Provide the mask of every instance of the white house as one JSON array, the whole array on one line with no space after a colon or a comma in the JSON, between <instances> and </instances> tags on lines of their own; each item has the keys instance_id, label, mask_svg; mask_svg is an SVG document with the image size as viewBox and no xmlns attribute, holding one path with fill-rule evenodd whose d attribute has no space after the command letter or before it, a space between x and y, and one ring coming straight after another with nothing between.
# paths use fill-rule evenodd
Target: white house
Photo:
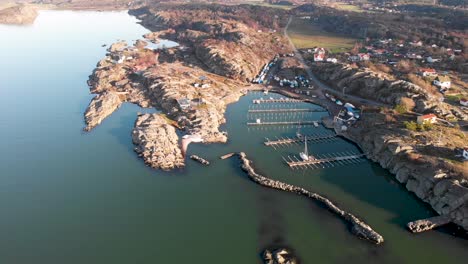
<instances>
[{"instance_id":1,"label":"white house","mask_svg":"<svg viewBox=\"0 0 468 264\"><path fill-rule=\"evenodd\" d=\"M447 76L437 76L433 82L434 85L439 87L442 88L449 89L451 86L451 82L449 77Z\"/></svg>"},{"instance_id":2,"label":"white house","mask_svg":"<svg viewBox=\"0 0 468 264\"><path fill-rule=\"evenodd\" d=\"M464 148L462 154L463 158L466 160L468 160L468 148Z\"/></svg>"},{"instance_id":3,"label":"white house","mask_svg":"<svg viewBox=\"0 0 468 264\"><path fill-rule=\"evenodd\" d=\"M417 124L432 123L430 124L435 123L437 118L436 115L432 114L425 114L427 115L422 115L417 117Z\"/></svg>"},{"instance_id":4,"label":"white house","mask_svg":"<svg viewBox=\"0 0 468 264\"><path fill-rule=\"evenodd\" d=\"M314 61L316 62L320 62L324 61L325 57L325 54L323 53L315 53L314 56Z\"/></svg>"},{"instance_id":5,"label":"white house","mask_svg":"<svg viewBox=\"0 0 468 264\"><path fill-rule=\"evenodd\" d=\"M460 104L463 106L467 106L468 108L468 99L467 98L464 98L460 99Z\"/></svg>"}]
</instances>

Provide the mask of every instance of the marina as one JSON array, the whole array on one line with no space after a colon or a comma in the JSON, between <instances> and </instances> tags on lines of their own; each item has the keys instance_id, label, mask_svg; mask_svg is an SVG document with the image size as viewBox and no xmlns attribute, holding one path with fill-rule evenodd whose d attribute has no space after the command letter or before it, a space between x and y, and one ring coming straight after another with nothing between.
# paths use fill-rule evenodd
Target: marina
<instances>
[{"instance_id":1,"label":"marina","mask_svg":"<svg viewBox=\"0 0 468 264\"><path fill-rule=\"evenodd\" d=\"M305 108L301 109L254 109L248 110L248 113L278 113L297 112L327 112L326 110L322 109L312 109Z\"/></svg>"},{"instance_id":2,"label":"marina","mask_svg":"<svg viewBox=\"0 0 468 264\"><path fill-rule=\"evenodd\" d=\"M299 99L281 98L277 99L273 98L267 99L259 98L261 99L254 99L253 102L255 104L275 103L293 103L304 102L304 100Z\"/></svg>"},{"instance_id":3,"label":"marina","mask_svg":"<svg viewBox=\"0 0 468 264\"><path fill-rule=\"evenodd\" d=\"M271 140L267 138L265 142L263 143L267 146L270 146L274 147L279 146L289 146L293 144L297 144L303 142L304 142L304 137L298 135L295 137L276 137L276 140ZM315 134L310 134L306 136L307 141L312 143L317 142L323 142L330 141L336 139L337 135L335 134L317 134L313 133Z\"/></svg>"},{"instance_id":4,"label":"marina","mask_svg":"<svg viewBox=\"0 0 468 264\"><path fill-rule=\"evenodd\" d=\"M312 125L316 127L320 126L318 124L322 122L320 121L288 121L268 122L264 122L259 119L257 119L257 122L247 122L247 125L250 126L274 126L279 125L277 126L288 125Z\"/></svg>"},{"instance_id":5,"label":"marina","mask_svg":"<svg viewBox=\"0 0 468 264\"><path fill-rule=\"evenodd\" d=\"M303 157L298 158L295 156L287 156L287 158L282 158L291 169L299 168L306 169L322 169L341 165L345 165L357 163L362 161L365 155L351 152L337 152L339 153L326 154L311 156L305 160Z\"/></svg>"}]
</instances>

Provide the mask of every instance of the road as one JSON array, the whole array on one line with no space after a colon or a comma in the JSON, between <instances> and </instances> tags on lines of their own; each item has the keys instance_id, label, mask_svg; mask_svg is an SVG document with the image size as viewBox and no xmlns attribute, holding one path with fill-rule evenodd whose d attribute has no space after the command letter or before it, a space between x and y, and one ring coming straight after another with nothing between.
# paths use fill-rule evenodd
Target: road
<instances>
[{"instance_id":1,"label":"road","mask_svg":"<svg viewBox=\"0 0 468 264\"><path fill-rule=\"evenodd\" d=\"M336 95L348 100L356 104L364 104L372 106L381 107L391 107L391 106L379 102L349 94L345 95L332 88L326 84L322 82L315 76L310 68L305 61L301 53L297 49L290 38L287 31L292 20L292 16L290 16L287 25L285 26L283 34L288 40L290 44L293 49L295 55L303 66L309 78L314 84L315 87L320 89L320 90L329 92ZM324 98L322 93L321 97Z\"/></svg>"}]
</instances>

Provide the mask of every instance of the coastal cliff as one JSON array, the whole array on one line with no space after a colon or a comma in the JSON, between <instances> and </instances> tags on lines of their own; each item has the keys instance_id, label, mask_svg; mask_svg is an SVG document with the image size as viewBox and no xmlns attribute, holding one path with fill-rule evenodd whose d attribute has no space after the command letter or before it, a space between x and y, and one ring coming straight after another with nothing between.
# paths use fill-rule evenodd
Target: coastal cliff
<instances>
[{"instance_id":1,"label":"coastal cliff","mask_svg":"<svg viewBox=\"0 0 468 264\"><path fill-rule=\"evenodd\" d=\"M285 23L284 16L278 16L275 12L284 12L279 10L255 7L246 5L239 6L219 5L215 4L207 5L186 4L177 6L177 10L171 5L160 4L129 11L141 20L141 24L152 31L158 32L157 37L173 40L185 46L192 48L196 57L207 71L241 81L250 81L261 71L262 67L272 59L277 53L286 53L292 51L283 35L275 33ZM259 17L259 13L265 14Z\"/></svg>"},{"instance_id":2,"label":"coastal cliff","mask_svg":"<svg viewBox=\"0 0 468 264\"><path fill-rule=\"evenodd\" d=\"M403 80L399 80L395 79L391 76L373 71L366 68L356 68L344 63L315 63L311 65L314 72L320 79L329 84L331 88L335 89L340 93L344 92L348 94L356 95L360 97L373 100L392 106L400 104L403 98L409 99L413 101L415 106L414 111L422 113L429 112L435 112L440 118L451 119L468 120L468 115L461 109L443 102L443 97L440 93L425 89L413 83Z\"/></svg>"},{"instance_id":3,"label":"coastal cliff","mask_svg":"<svg viewBox=\"0 0 468 264\"><path fill-rule=\"evenodd\" d=\"M8 24L23 25L32 24L35 20L38 15L37 9L29 5L18 5L0 10L0 24Z\"/></svg>"},{"instance_id":4,"label":"coastal cliff","mask_svg":"<svg viewBox=\"0 0 468 264\"><path fill-rule=\"evenodd\" d=\"M368 158L376 162L393 173L398 181L419 198L430 205L439 214L468 231L468 180L466 175L468 164L456 157L457 146L463 145L464 136L457 134L455 129L444 128L445 136L433 136L443 133L435 130L442 128L436 128L430 131L409 131L395 123L385 122L385 115L377 113L364 113L360 121L346 131L343 135L358 144L366 154Z\"/></svg>"}]
</instances>

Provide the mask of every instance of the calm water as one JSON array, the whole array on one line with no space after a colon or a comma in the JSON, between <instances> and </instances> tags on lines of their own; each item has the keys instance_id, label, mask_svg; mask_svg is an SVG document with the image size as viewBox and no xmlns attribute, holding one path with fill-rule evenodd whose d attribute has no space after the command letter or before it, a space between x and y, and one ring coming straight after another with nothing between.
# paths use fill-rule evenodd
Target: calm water
<instances>
[{"instance_id":1,"label":"calm water","mask_svg":"<svg viewBox=\"0 0 468 264\"><path fill-rule=\"evenodd\" d=\"M0 220L0 263L209 263L261 263L257 253L265 246L276 243L293 246L304 263L462 263L468 258L467 241L438 231L413 236L404 229L405 222L433 215L432 211L393 181L391 175L377 165L369 162L321 170L292 172L281 163L281 156L300 152L300 146L276 150L263 146L264 137L294 135L296 128L249 129L245 124L248 118L247 110L253 98L258 98L260 94L250 94L228 108L226 129L231 136L227 145L191 145L188 152L198 154L212 161L212 167L203 167L189 160L185 170L177 172L163 173L146 168L132 150L130 133L139 108L132 105L125 105L90 133L83 133L83 113L91 97L86 86L87 77L105 53L104 43L109 44L119 39L134 40L146 32L132 17L120 12L82 12L48 11L41 14L34 25L26 27L0 26L0 77L0 206L2 213ZM314 203L294 195L264 188L249 181L239 169L236 160L218 160L219 156L228 152L244 150L261 173L324 194L364 219L386 238L384 246L375 246L354 237L340 220ZM354 146L342 140L308 146L313 154L355 150ZM313 113L306 118L318 119L323 113ZM306 132L326 131L322 128L309 128Z\"/></svg>"}]
</instances>

